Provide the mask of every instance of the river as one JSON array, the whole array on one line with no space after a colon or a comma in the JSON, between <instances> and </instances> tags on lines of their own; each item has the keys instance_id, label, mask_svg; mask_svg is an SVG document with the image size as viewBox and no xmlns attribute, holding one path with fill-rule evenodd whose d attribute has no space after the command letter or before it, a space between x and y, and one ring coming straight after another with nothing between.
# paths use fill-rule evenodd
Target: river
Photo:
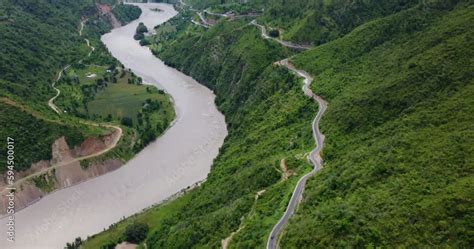
<instances>
[{"instance_id":1,"label":"river","mask_svg":"<svg viewBox=\"0 0 474 249\"><path fill-rule=\"evenodd\" d=\"M161 201L187 187L206 178L210 170L213 160L217 155L227 133L224 117L217 109L214 103L215 94L189 77L172 68L168 67L153 55L148 48L140 46L132 37L139 22L143 22L150 29L177 14L172 5L164 4L136 4L142 8L143 13L139 19L123 27L118 28L103 36L102 40L114 56L148 83L154 84L166 90L173 98L177 114L176 122L165 134L147 147L120 169L80 184L54 192L16 214L16 243L6 242L6 218L2 218L0 229L2 236L0 240L0 248L62 248L68 242L79 236L83 238L101 231L121 219ZM164 10L160 12L149 10L157 7Z\"/></svg>"}]
</instances>

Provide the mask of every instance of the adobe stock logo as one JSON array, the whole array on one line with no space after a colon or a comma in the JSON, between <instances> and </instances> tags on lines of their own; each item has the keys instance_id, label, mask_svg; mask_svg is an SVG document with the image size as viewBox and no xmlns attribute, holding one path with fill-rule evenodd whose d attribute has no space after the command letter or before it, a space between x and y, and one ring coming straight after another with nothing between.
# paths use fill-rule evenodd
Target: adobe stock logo
<instances>
[{"instance_id":1,"label":"adobe stock logo","mask_svg":"<svg viewBox=\"0 0 474 249\"><path fill-rule=\"evenodd\" d=\"M15 242L15 186L14 188L15 174L14 170L15 164L14 160L15 158L14 152L15 146L15 141L12 137L7 137L6 142L7 153L6 154L6 170L7 168L6 177L8 187L5 189L8 191L6 195L8 203L6 212L8 216L6 224L7 228L7 241L11 242Z\"/></svg>"}]
</instances>

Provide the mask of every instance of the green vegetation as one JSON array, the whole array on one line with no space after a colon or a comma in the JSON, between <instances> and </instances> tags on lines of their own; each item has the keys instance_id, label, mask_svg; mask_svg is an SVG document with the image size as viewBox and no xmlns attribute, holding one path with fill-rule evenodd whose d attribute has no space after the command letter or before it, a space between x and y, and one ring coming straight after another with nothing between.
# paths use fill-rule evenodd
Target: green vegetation
<instances>
[{"instance_id":1,"label":"green vegetation","mask_svg":"<svg viewBox=\"0 0 474 249\"><path fill-rule=\"evenodd\" d=\"M169 98L163 91L157 89L153 86L136 85L125 83L119 81L119 83L109 85L105 90L98 93L94 100L88 103L87 108L90 114L96 117L104 118L108 121L115 119L120 119L123 124L131 127L135 127L140 135L136 144L136 151L140 150L146 145L156 139L157 136L164 132L174 118L174 110ZM128 121L124 124L124 119Z\"/></svg>"},{"instance_id":2,"label":"green vegetation","mask_svg":"<svg viewBox=\"0 0 474 249\"><path fill-rule=\"evenodd\" d=\"M269 36L276 38L277 38L281 35L280 34L278 29L272 29L268 32Z\"/></svg>"},{"instance_id":3,"label":"green vegetation","mask_svg":"<svg viewBox=\"0 0 474 249\"><path fill-rule=\"evenodd\" d=\"M48 193L53 191L56 187L56 178L54 177L54 173L55 171L53 169L52 174L48 174L34 177L32 180L36 187L37 187L42 191L45 193Z\"/></svg>"},{"instance_id":4,"label":"green vegetation","mask_svg":"<svg viewBox=\"0 0 474 249\"><path fill-rule=\"evenodd\" d=\"M292 192L293 187L298 178L294 176L283 182L279 163L281 159L287 159L289 168L298 176L310 170L304 155L313 147L310 123L318 108L310 99L305 98L301 90L302 82L286 70L273 66L273 62L288 56L289 52L278 45L260 38L259 31L245 21L226 22L216 26L214 32L202 33L202 29L193 25L181 23L179 15L168 24L162 27L167 30L178 30L174 34L158 31L160 39L169 35L175 37L179 42L174 46L165 40L161 40L161 47L167 48L159 51L153 46L154 52L166 59L167 63L177 67L216 90L218 107L226 114L229 130L229 134L206 182L176 201L171 202L172 208L159 206L123 222L144 221L150 228L146 243L149 248L189 248L193 246L210 247L220 247L220 241L238 228L243 221L245 227L260 227L254 234L253 242L245 244L251 247L262 246L266 239L266 233L277 220ZM122 239L124 224L120 224L86 242L83 248L99 248L104 245L119 243ZM255 197L258 191L266 190L256 201Z\"/></svg>"},{"instance_id":5,"label":"green vegetation","mask_svg":"<svg viewBox=\"0 0 474 249\"><path fill-rule=\"evenodd\" d=\"M21 157L16 157L16 170L28 169L32 163L42 160L47 160L51 158L51 145L58 137L65 136L69 146L73 147L81 142L85 137L94 133L87 130L97 130L67 119L59 122L46 105L47 101L54 93L50 85L61 67L66 64L76 60L85 55L78 44L84 42L78 36L78 30L81 13L86 13L93 6L93 2L83 1L75 1L68 4L58 1L52 3L44 0L34 1L29 0L19 1L1 0L0 11L7 21L0 22L0 32L2 36L0 44L3 48L0 52L0 96L4 97L0 109L1 137L11 136L15 138L16 146L16 151ZM5 144L0 144L0 153L5 154ZM0 172L5 170L5 163L1 163Z\"/></svg>"},{"instance_id":6,"label":"green vegetation","mask_svg":"<svg viewBox=\"0 0 474 249\"><path fill-rule=\"evenodd\" d=\"M67 243L65 249L79 249L81 246L83 242L81 238L80 237L76 238L72 243Z\"/></svg>"},{"instance_id":7,"label":"green vegetation","mask_svg":"<svg viewBox=\"0 0 474 249\"><path fill-rule=\"evenodd\" d=\"M177 200L166 202L158 206L146 210L137 215L132 216L117 223L110 226L109 229L98 235L94 235L83 244L83 249L110 248L114 248L116 244L122 243L125 239L124 234L127 227L132 224L136 223L147 224L148 227L152 227L162 222L165 217L169 216L173 213L175 209L181 209L185 207L189 200L189 195L185 195Z\"/></svg>"},{"instance_id":8,"label":"green vegetation","mask_svg":"<svg viewBox=\"0 0 474 249\"><path fill-rule=\"evenodd\" d=\"M96 120L103 122L115 122L134 129L135 132L131 133L132 137L133 151L138 152L164 132L174 118L175 114L169 96L162 91L151 85L142 85L142 79L121 66L117 67L113 66L109 67L94 65L83 65L81 64L67 70L67 74L60 82L58 86L62 93L57 100L57 105L61 107L67 112L79 117ZM127 154L118 157L122 159L128 158ZM84 167L88 166L85 162Z\"/></svg>"},{"instance_id":9,"label":"green vegetation","mask_svg":"<svg viewBox=\"0 0 474 249\"><path fill-rule=\"evenodd\" d=\"M137 40L143 40L145 38L144 33L148 32L148 30L146 26L145 27L144 23L140 22L138 26L137 27L136 32L134 36L134 39Z\"/></svg>"},{"instance_id":10,"label":"green vegetation","mask_svg":"<svg viewBox=\"0 0 474 249\"><path fill-rule=\"evenodd\" d=\"M140 8L136 6L130 5L126 5L122 3L121 4L115 5L113 9L112 8L112 12L117 19L123 24L129 23L130 22L136 19L138 19L142 12Z\"/></svg>"},{"instance_id":11,"label":"green vegetation","mask_svg":"<svg viewBox=\"0 0 474 249\"><path fill-rule=\"evenodd\" d=\"M100 136L111 132L103 127L87 125L84 119L120 123L121 111L136 121L133 127L124 129L124 135L115 149L100 157L103 161L111 157L126 161L165 130L174 118L172 106L167 96L162 92L150 86L140 86L143 80L132 73L125 70L121 64L112 57L100 40L100 36L111 29L111 25L107 19L99 15L94 0L68 1L26 0L22 1L0 0L0 31L2 35L0 57L0 123L3 127L0 132L2 138L9 136L15 138L16 152L22 156L16 157L16 170L20 171L28 169L32 163L51 159L51 145L57 139L64 136L68 144L72 148L91 136ZM118 5L116 0L102 1L103 4L115 5L114 11L123 23L129 22L141 14L140 8L128 5ZM62 91L55 102L65 114L58 116L47 105L47 101L56 93L50 84L56 80L58 72L67 65L70 65L56 85ZM46 175L34 179L35 184L47 193L52 190ZM105 102L116 104L120 108L114 109L108 105L107 111L102 111L97 105ZM0 174L5 171L5 158L1 158ZM126 96L128 92L116 90L120 87L132 91L134 95ZM0 153L6 154L6 142L0 145ZM85 167L97 159L91 159L80 164ZM118 99L111 100L109 94L124 101L121 105ZM86 37L90 44L86 44ZM81 19L84 25L82 30Z\"/></svg>"},{"instance_id":12,"label":"green vegetation","mask_svg":"<svg viewBox=\"0 0 474 249\"><path fill-rule=\"evenodd\" d=\"M96 128L78 124L69 124L65 122L58 122L53 120L49 120L35 114L26 112L23 108L16 106L16 102L0 100L0 125L3 129L0 129L0 137L4 138L11 137L15 139L15 154L20 155L15 158L15 169L21 171L29 168L33 162L37 162L43 160L49 160L52 158L51 151L51 146L54 141L61 136L65 136L68 144L71 148L79 144L84 140L86 136L95 135L101 132ZM0 174L6 170L6 158L1 156L0 161L2 165L0 168ZM6 142L0 145L2 153L6 154Z\"/></svg>"},{"instance_id":13,"label":"green vegetation","mask_svg":"<svg viewBox=\"0 0 474 249\"><path fill-rule=\"evenodd\" d=\"M1 48L0 55L0 92L1 96L10 95L27 98L31 101L46 101L53 91L49 86L52 80L61 67L84 56L78 44L83 42L78 35L78 30L81 14L87 12L93 5L92 1L71 1L67 4L63 1L31 0L18 1L8 0L0 0L0 14L5 20L0 22L0 32L2 36L0 43Z\"/></svg>"},{"instance_id":14,"label":"green vegetation","mask_svg":"<svg viewBox=\"0 0 474 249\"><path fill-rule=\"evenodd\" d=\"M146 224L142 223L134 223L129 225L128 225L125 230L124 235L126 241L132 243L139 243L143 241L146 237L149 230L148 226Z\"/></svg>"},{"instance_id":15,"label":"green vegetation","mask_svg":"<svg viewBox=\"0 0 474 249\"><path fill-rule=\"evenodd\" d=\"M209 7L220 8L225 8L231 6L235 6L233 7L239 6L243 6L240 4L236 4L242 2L238 0L182 0L186 3L197 9L204 9ZM249 1L252 2L261 2L259 1Z\"/></svg>"},{"instance_id":16,"label":"green vegetation","mask_svg":"<svg viewBox=\"0 0 474 249\"><path fill-rule=\"evenodd\" d=\"M374 247L449 247L464 248L472 245L473 217L473 131L474 92L471 62L474 54L472 23L474 18L472 3L468 1L434 1L414 1L355 1L349 6L345 1L289 1L279 9L276 1L268 1L263 20L285 30L284 37L307 43L325 44L293 57L294 64L314 75L313 90L329 102L328 110L322 120L322 130L326 137L323 153L325 168L309 180L302 204L282 235L281 248ZM283 213L297 179L310 168L303 157L313 146L310 124L316 112L316 104L302 95L300 81L286 70L272 64L292 54L274 42L261 39L259 31L245 20L224 21L207 30L188 23L193 14L185 12L158 28L156 37L150 38L152 51L171 65L192 76L216 92L218 107L225 113L229 134L205 183L177 199L150 209L125 220L87 241L83 248L99 248L104 244L114 245L122 240L125 226L141 220L151 228L146 241L147 248L216 248L221 246L221 240L238 231L230 241L229 248L264 248L270 230ZM288 168L297 175L283 181L279 165L281 159L285 159ZM193 6L206 8L220 1L190 1Z\"/></svg>"},{"instance_id":17,"label":"green vegetation","mask_svg":"<svg viewBox=\"0 0 474 249\"><path fill-rule=\"evenodd\" d=\"M313 86L314 91L330 101L329 109L322 122L322 129L327 138L324 151L325 170L308 182L306 199L284 236L282 247L359 247L372 244L377 247L387 247L393 245L416 248L426 245L443 245L456 248L470 247L474 241L472 235L474 217L472 208L474 191L468 186L474 184L473 165L474 132L472 128L474 107L473 64L468 62L474 57L473 29L474 13L467 3L449 4L442 2L431 2L364 25L345 37L295 57L295 64L313 74L317 80Z\"/></svg>"},{"instance_id":18,"label":"green vegetation","mask_svg":"<svg viewBox=\"0 0 474 249\"><path fill-rule=\"evenodd\" d=\"M207 4L204 6L210 6L208 9L212 11L214 13L232 13L237 15L241 15L253 13L261 13L262 11L261 1L249 1L248 3L244 4L238 3L236 0L234 3L230 3L215 5L211 5ZM205 1L200 1L203 2Z\"/></svg>"},{"instance_id":19,"label":"green vegetation","mask_svg":"<svg viewBox=\"0 0 474 249\"><path fill-rule=\"evenodd\" d=\"M360 0L352 1L316 0L292 0L286 1L270 0L266 5L266 10L261 20L273 26L277 26L285 30L284 37L286 39L301 43L312 43L316 45L322 44L340 37L348 33L356 27L368 21L378 18L386 16L411 7L417 4L419 0L367 1Z\"/></svg>"}]
</instances>

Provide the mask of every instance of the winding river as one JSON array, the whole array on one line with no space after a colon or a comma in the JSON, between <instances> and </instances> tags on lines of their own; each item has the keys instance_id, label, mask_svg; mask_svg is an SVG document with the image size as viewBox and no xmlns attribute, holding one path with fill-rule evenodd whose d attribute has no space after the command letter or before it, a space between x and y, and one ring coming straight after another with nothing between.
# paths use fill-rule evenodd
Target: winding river
<instances>
[{"instance_id":1,"label":"winding river","mask_svg":"<svg viewBox=\"0 0 474 249\"><path fill-rule=\"evenodd\" d=\"M16 243L6 242L6 218L2 218L0 229L2 236L0 240L0 248L63 248L66 242L73 241L78 235L83 238L101 231L109 225L163 200L185 188L206 178L214 158L216 157L227 133L224 117L217 109L214 103L215 95L208 89L189 77L172 68L168 67L153 55L148 48L140 46L132 37L139 22L144 22L149 29L166 21L177 14L172 5L162 4L136 4L144 11L139 19L123 27L115 29L101 38L114 56L148 83L155 84L167 91L173 98L177 114L177 118L173 126L161 137L147 147L120 169L105 175L71 187L54 192L16 214ZM157 7L164 11L158 12L149 9Z\"/></svg>"}]
</instances>

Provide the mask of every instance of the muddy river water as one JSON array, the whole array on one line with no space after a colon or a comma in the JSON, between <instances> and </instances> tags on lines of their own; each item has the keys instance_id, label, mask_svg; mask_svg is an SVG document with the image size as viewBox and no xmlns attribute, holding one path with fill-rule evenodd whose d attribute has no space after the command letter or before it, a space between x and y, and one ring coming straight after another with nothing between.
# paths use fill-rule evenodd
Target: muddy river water
<instances>
[{"instance_id":1,"label":"muddy river water","mask_svg":"<svg viewBox=\"0 0 474 249\"><path fill-rule=\"evenodd\" d=\"M166 90L173 98L177 114L177 118L173 126L162 136L143 150L133 159L118 170L80 184L54 192L16 214L15 221L16 243L6 242L6 218L1 219L1 231L0 248L63 248L65 243L79 236L85 238L98 232L121 219L161 201L187 187L206 178L212 163L227 133L224 117L217 109L214 103L215 94L189 77L172 68L168 67L153 55L148 48L140 46L132 37L139 22L143 22L150 29L177 14L171 5L163 4L138 4L144 12L139 19L123 27L115 29L101 38L114 56L148 83L154 84ZM150 10L157 7L163 11L158 12Z\"/></svg>"}]
</instances>

